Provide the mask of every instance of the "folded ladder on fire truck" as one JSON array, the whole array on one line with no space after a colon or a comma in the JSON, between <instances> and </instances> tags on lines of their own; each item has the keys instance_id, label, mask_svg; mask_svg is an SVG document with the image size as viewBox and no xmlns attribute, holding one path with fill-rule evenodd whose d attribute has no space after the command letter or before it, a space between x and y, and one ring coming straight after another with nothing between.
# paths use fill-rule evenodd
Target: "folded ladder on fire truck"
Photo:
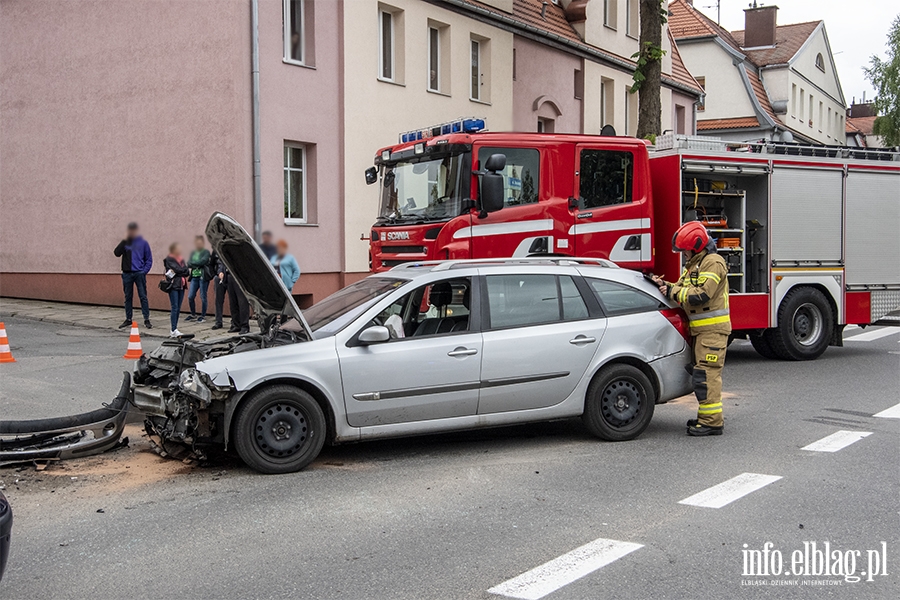
<instances>
[{"instance_id":1,"label":"folded ladder on fire truck","mask_svg":"<svg viewBox=\"0 0 900 600\"><path fill-rule=\"evenodd\" d=\"M131 383L130 375L125 371L121 388L112 403L100 409L75 415L54 418L16 421L0 421L0 465L37 460L64 459L87 456L104 452L117 445L124 429Z\"/></svg>"}]
</instances>

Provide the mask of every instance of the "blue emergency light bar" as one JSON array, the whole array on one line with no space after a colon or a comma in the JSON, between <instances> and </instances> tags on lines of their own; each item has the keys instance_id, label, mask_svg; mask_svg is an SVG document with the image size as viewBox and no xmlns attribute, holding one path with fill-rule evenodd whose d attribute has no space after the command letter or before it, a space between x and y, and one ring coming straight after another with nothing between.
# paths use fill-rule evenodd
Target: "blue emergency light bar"
<instances>
[{"instance_id":1,"label":"blue emergency light bar","mask_svg":"<svg viewBox=\"0 0 900 600\"><path fill-rule=\"evenodd\" d=\"M400 134L399 139L399 143L407 143L453 133L475 133L484 130L486 127L484 118L461 118L452 122L444 123L430 127Z\"/></svg>"}]
</instances>

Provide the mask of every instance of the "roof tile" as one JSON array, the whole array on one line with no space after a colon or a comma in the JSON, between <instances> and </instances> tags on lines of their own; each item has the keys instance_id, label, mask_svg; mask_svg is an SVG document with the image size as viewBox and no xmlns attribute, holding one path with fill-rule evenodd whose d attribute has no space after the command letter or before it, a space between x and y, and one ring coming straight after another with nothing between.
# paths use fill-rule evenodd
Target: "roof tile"
<instances>
[{"instance_id":1,"label":"roof tile","mask_svg":"<svg viewBox=\"0 0 900 600\"><path fill-rule=\"evenodd\" d=\"M742 129L755 128L759 127L759 121L754 117L741 117L737 118L699 120L697 121L697 131L703 131L733 129Z\"/></svg>"},{"instance_id":2,"label":"roof tile","mask_svg":"<svg viewBox=\"0 0 900 600\"><path fill-rule=\"evenodd\" d=\"M822 21L812 21L810 22L782 25L776 27L776 43L774 47L755 49L745 49L741 50L758 66L768 66L788 63L819 25ZM741 30L730 33L739 45L744 43L745 32Z\"/></svg>"}]
</instances>

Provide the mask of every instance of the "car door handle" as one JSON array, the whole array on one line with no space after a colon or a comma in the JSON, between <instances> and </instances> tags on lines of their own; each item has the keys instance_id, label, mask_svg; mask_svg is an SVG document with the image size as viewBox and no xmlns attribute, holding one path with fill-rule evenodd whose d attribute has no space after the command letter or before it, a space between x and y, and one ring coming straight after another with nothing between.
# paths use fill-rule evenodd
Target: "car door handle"
<instances>
[{"instance_id":1,"label":"car door handle","mask_svg":"<svg viewBox=\"0 0 900 600\"><path fill-rule=\"evenodd\" d=\"M477 354L477 349L470 349L463 347L458 347L448 353L448 356L453 357L457 357L468 356Z\"/></svg>"},{"instance_id":2,"label":"car door handle","mask_svg":"<svg viewBox=\"0 0 900 600\"><path fill-rule=\"evenodd\" d=\"M588 337L583 335L579 335L572 339L569 343L577 346L578 345L590 344L596 342L596 337Z\"/></svg>"}]
</instances>

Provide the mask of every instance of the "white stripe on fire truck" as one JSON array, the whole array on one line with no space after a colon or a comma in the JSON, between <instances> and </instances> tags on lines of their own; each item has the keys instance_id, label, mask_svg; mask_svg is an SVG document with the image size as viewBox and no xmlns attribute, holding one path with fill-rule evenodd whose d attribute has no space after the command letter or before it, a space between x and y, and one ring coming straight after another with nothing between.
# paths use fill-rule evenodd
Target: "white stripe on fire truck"
<instances>
[{"instance_id":1,"label":"white stripe on fire truck","mask_svg":"<svg viewBox=\"0 0 900 600\"><path fill-rule=\"evenodd\" d=\"M554 221L551 219L542 219L538 220L532 220L515 222L478 225L462 228L454 233L453 238L458 239L515 233L538 232L551 232L554 228Z\"/></svg>"},{"instance_id":2,"label":"white stripe on fire truck","mask_svg":"<svg viewBox=\"0 0 900 600\"><path fill-rule=\"evenodd\" d=\"M582 223L574 225L568 231L569 235L580 235L592 233L613 231L641 229L642 230L649 230L651 226L651 220L648 218L640 219L629 219L609 221Z\"/></svg>"}]
</instances>

